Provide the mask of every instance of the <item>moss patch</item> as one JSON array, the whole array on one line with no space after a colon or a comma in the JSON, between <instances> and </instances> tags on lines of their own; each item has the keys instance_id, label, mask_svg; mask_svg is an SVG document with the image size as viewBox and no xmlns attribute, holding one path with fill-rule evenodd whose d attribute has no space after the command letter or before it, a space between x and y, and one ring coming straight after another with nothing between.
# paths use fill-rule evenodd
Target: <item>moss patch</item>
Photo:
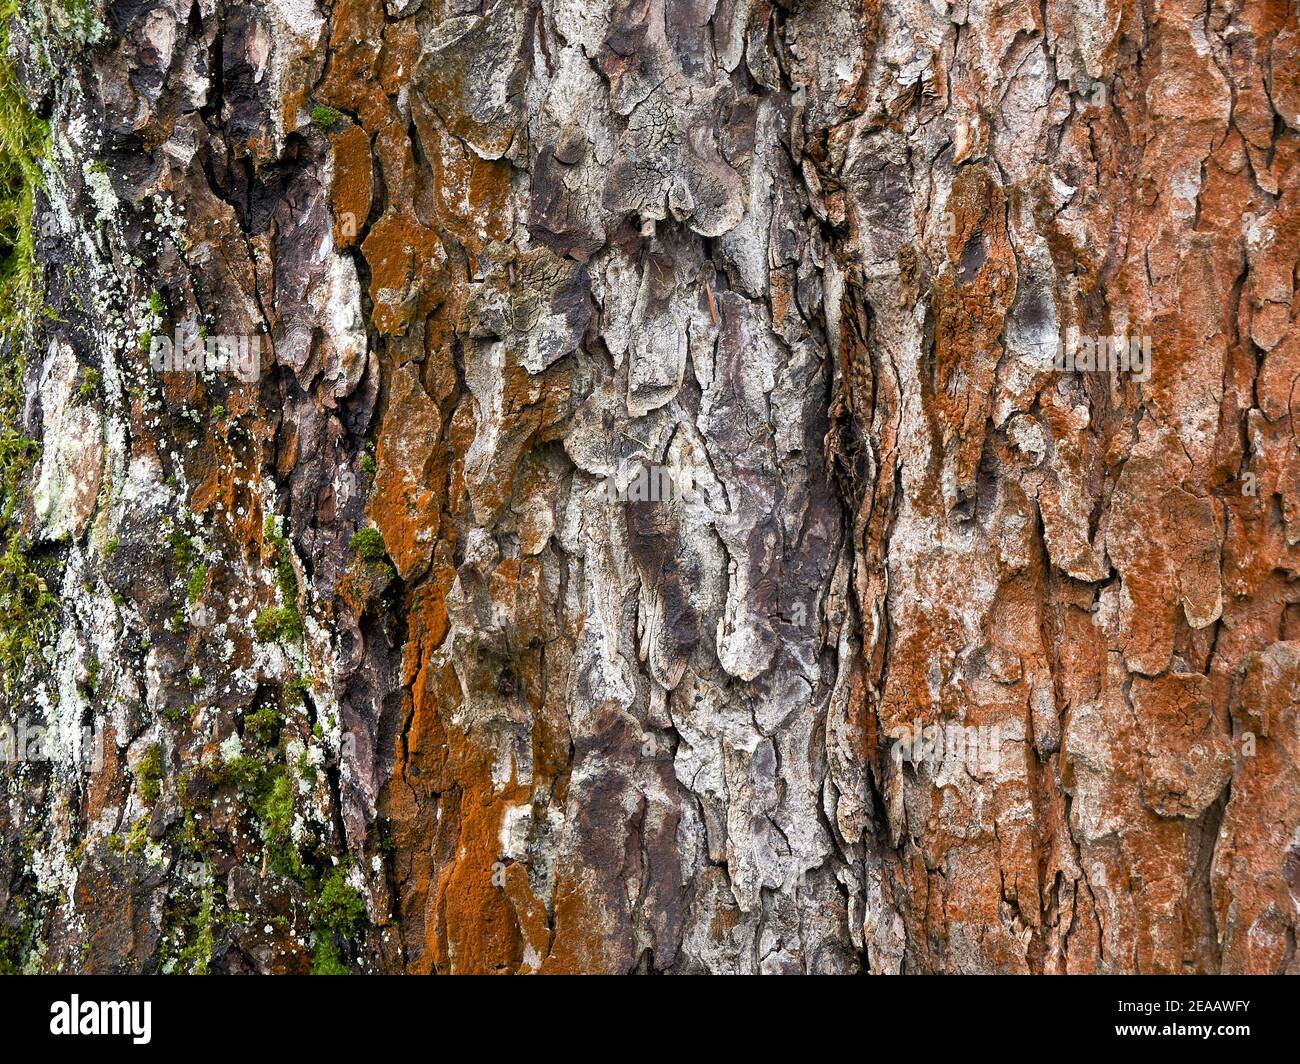
<instances>
[{"instance_id":1,"label":"moss patch","mask_svg":"<svg viewBox=\"0 0 1300 1064\"><path fill-rule=\"evenodd\" d=\"M298 584L292 561L290 549L287 537L277 530L277 522L275 516L268 513L264 522L264 535L271 549L271 560L275 567L277 586L286 602L295 602L298 594Z\"/></svg>"},{"instance_id":2,"label":"moss patch","mask_svg":"<svg viewBox=\"0 0 1300 1064\"><path fill-rule=\"evenodd\" d=\"M359 529L351 538L350 546L360 557L368 561L378 561L384 559L386 555L386 550L382 534L378 529L371 527Z\"/></svg>"},{"instance_id":3,"label":"moss patch","mask_svg":"<svg viewBox=\"0 0 1300 1064\"><path fill-rule=\"evenodd\" d=\"M207 564L199 563L191 573L187 585L187 601L192 606L197 602L202 594L205 585L207 574Z\"/></svg>"},{"instance_id":4,"label":"moss patch","mask_svg":"<svg viewBox=\"0 0 1300 1064\"><path fill-rule=\"evenodd\" d=\"M292 641L301 637L303 629L302 618L296 605L299 592L299 586L292 562L291 550L287 537L277 530L277 521L273 514L267 514L264 523L264 536L271 551L270 560L275 569L276 584L282 600L281 605L264 609L254 621L254 633L260 642L280 640Z\"/></svg>"},{"instance_id":5,"label":"moss patch","mask_svg":"<svg viewBox=\"0 0 1300 1064\"><path fill-rule=\"evenodd\" d=\"M214 950L217 930L223 930L225 921L216 911L216 891L209 878L202 887L197 911L186 922L187 942L178 952L173 970L195 975L208 975L210 962Z\"/></svg>"},{"instance_id":6,"label":"moss patch","mask_svg":"<svg viewBox=\"0 0 1300 1064\"><path fill-rule=\"evenodd\" d=\"M312 122L320 128L328 130L336 124L343 117L341 113L333 108L322 105L317 105L312 108L311 116Z\"/></svg>"},{"instance_id":7,"label":"moss patch","mask_svg":"<svg viewBox=\"0 0 1300 1064\"><path fill-rule=\"evenodd\" d=\"M161 793L162 766L160 745L154 743L147 751L135 768L135 773L141 796L145 802L151 804L157 800Z\"/></svg>"},{"instance_id":8,"label":"moss patch","mask_svg":"<svg viewBox=\"0 0 1300 1064\"><path fill-rule=\"evenodd\" d=\"M91 367L84 371L77 393L76 401L84 403L93 400L98 393L100 381L99 372Z\"/></svg>"},{"instance_id":9,"label":"moss patch","mask_svg":"<svg viewBox=\"0 0 1300 1064\"><path fill-rule=\"evenodd\" d=\"M283 714L274 706L269 705L245 716L245 733L255 738L264 745L273 746L278 744L283 723Z\"/></svg>"},{"instance_id":10,"label":"moss patch","mask_svg":"<svg viewBox=\"0 0 1300 1064\"><path fill-rule=\"evenodd\" d=\"M91 0L51 0L47 8L51 27L58 38L70 45L93 45L102 40L105 34L105 26L99 19Z\"/></svg>"},{"instance_id":11,"label":"moss patch","mask_svg":"<svg viewBox=\"0 0 1300 1064\"><path fill-rule=\"evenodd\" d=\"M40 298L33 251L32 213L35 191L41 184L39 159L47 152L49 128L32 113L8 54L10 21L17 13L17 0L0 0L0 663L6 695L47 634L56 601L21 542L17 525L24 478L39 456L39 446L20 431L24 366L23 351Z\"/></svg>"},{"instance_id":12,"label":"moss patch","mask_svg":"<svg viewBox=\"0 0 1300 1064\"><path fill-rule=\"evenodd\" d=\"M366 922L365 902L358 892L346 882L344 866L335 867L322 884L313 906L313 960L311 972L315 975L334 975L349 974L341 959L339 945L340 940L353 941L361 934Z\"/></svg>"},{"instance_id":13,"label":"moss patch","mask_svg":"<svg viewBox=\"0 0 1300 1064\"><path fill-rule=\"evenodd\" d=\"M302 618L295 606L287 605L263 610L254 621L254 633L260 642L271 642L277 639L291 641L300 637L303 630Z\"/></svg>"}]
</instances>

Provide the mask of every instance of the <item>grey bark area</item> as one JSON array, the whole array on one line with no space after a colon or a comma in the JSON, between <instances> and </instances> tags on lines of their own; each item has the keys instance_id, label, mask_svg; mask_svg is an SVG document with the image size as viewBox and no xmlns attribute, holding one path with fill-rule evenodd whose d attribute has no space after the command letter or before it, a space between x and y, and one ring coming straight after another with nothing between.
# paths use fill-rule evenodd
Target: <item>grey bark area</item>
<instances>
[{"instance_id":1,"label":"grey bark area","mask_svg":"<svg viewBox=\"0 0 1300 1064\"><path fill-rule=\"evenodd\" d=\"M1296 268L1300 253L1300 33L1293 4L1092 2L908 3L894 0L385 0L111 3L30 0L10 23L16 83L49 129L31 223L44 309L12 329L3 354L22 379L17 428L40 445L12 521L22 562L54 599L39 610L6 591L4 628L31 638L5 678L5 720L42 733L0 765L0 951L3 967L27 971L537 973L1295 972L1300 886L1300 590L1297 586Z\"/></svg>"}]
</instances>

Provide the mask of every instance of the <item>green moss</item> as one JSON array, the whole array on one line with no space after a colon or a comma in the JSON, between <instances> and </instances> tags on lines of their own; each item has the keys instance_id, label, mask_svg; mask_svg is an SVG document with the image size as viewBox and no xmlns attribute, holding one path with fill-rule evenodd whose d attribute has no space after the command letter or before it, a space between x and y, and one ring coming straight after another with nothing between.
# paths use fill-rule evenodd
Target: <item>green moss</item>
<instances>
[{"instance_id":1,"label":"green moss","mask_svg":"<svg viewBox=\"0 0 1300 1064\"><path fill-rule=\"evenodd\" d=\"M192 570L187 586L187 600L190 605L194 605L202 594L205 584L208 570L206 564L200 563Z\"/></svg>"},{"instance_id":2,"label":"green moss","mask_svg":"<svg viewBox=\"0 0 1300 1064\"><path fill-rule=\"evenodd\" d=\"M281 550L277 558L276 567L277 585L286 601L291 602L296 601L298 588L296 576L286 548Z\"/></svg>"},{"instance_id":3,"label":"green moss","mask_svg":"<svg viewBox=\"0 0 1300 1064\"><path fill-rule=\"evenodd\" d=\"M88 368L85 372L82 381L77 393L77 402L87 402L96 396L99 390L100 378L98 371L93 368Z\"/></svg>"},{"instance_id":4,"label":"green moss","mask_svg":"<svg viewBox=\"0 0 1300 1064\"><path fill-rule=\"evenodd\" d=\"M338 944L340 940L355 941L364 929L366 921L365 903L358 891L346 882L346 870L342 865L334 868L323 882L313 905L312 914L314 929L312 974L329 975L347 974L348 970L342 962Z\"/></svg>"},{"instance_id":5,"label":"green moss","mask_svg":"<svg viewBox=\"0 0 1300 1064\"><path fill-rule=\"evenodd\" d=\"M6 695L48 633L56 601L20 541L16 518L23 490L23 479L39 455L39 446L21 433L22 388L25 362L23 354L41 295L34 258L32 212L35 192L42 184L39 161L46 152L49 140L48 126L32 113L9 55L9 24L17 14L17 0L0 0L0 664Z\"/></svg>"},{"instance_id":6,"label":"green moss","mask_svg":"<svg viewBox=\"0 0 1300 1064\"><path fill-rule=\"evenodd\" d=\"M0 0L0 287L9 318L36 294L31 219L34 192L42 184L39 163L48 148L49 127L32 113L9 54L9 24L18 12L17 0Z\"/></svg>"},{"instance_id":7,"label":"green moss","mask_svg":"<svg viewBox=\"0 0 1300 1064\"><path fill-rule=\"evenodd\" d=\"M297 881L308 897L313 956L311 968L312 974L345 974L367 924L365 901L360 893L346 882L347 865L321 868L322 850L298 848L308 840L295 840L294 831L298 776L306 765L299 759L298 774L283 762L284 751L273 733L284 721L275 707L263 707L245 718L244 736L254 735L262 742L276 741L275 757L242 754L219 764L201 764L178 781L177 793L182 809L181 848L207 861L204 853L215 841L213 836L205 835L207 818L200 825L195 813L208 811L217 799L211 792L234 787L239 795L235 804L256 820L264 846L264 868ZM193 961L210 956L212 945L202 929L228 927L233 917L220 911L219 887L210 903L201 908L188 933L178 927L178 934L191 942L183 953Z\"/></svg>"},{"instance_id":8,"label":"green moss","mask_svg":"<svg viewBox=\"0 0 1300 1064\"><path fill-rule=\"evenodd\" d=\"M256 806L259 817L268 836L268 841L273 840L279 844L289 839L292 821L293 807L293 792L292 781L284 765L276 765L267 772L260 788L262 792Z\"/></svg>"},{"instance_id":9,"label":"green moss","mask_svg":"<svg viewBox=\"0 0 1300 1064\"><path fill-rule=\"evenodd\" d=\"M301 636L303 629L301 616L295 606L287 605L263 610L254 621L254 633L260 642L272 642L278 640L295 640Z\"/></svg>"},{"instance_id":10,"label":"green moss","mask_svg":"<svg viewBox=\"0 0 1300 1064\"><path fill-rule=\"evenodd\" d=\"M318 932L313 935L313 958L310 973L314 975L349 975L349 971L342 961L332 935L327 932Z\"/></svg>"},{"instance_id":11,"label":"green moss","mask_svg":"<svg viewBox=\"0 0 1300 1064\"><path fill-rule=\"evenodd\" d=\"M380 561L387 555L382 534L378 529L371 527L358 530L352 537L350 541L350 547L362 558L368 561Z\"/></svg>"},{"instance_id":12,"label":"green moss","mask_svg":"<svg viewBox=\"0 0 1300 1064\"><path fill-rule=\"evenodd\" d=\"M269 763L248 755L241 755L219 765L205 766L197 771L204 773L214 788L235 787L260 824L269 867L279 874L289 876L308 887L312 881L313 876L303 863L292 838L294 782L287 766L280 762ZM188 777L177 792L184 791L183 801L187 800L192 787Z\"/></svg>"},{"instance_id":13,"label":"green moss","mask_svg":"<svg viewBox=\"0 0 1300 1064\"><path fill-rule=\"evenodd\" d=\"M188 570L196 564L199 555L197 547L191 537L180 529L174 528L166 533L166 539L172 550L174 559L178 567L184 570Z\"/></svg>"},{"instance_id":14,"label":"green moss","mask_svg":"<svg viewBox=\"0 0 1300 1064\"><path fill-rule=\"evenodd\" d=\"M298 593L298 584L291 558L291 553L287 537L277 531L277 523L274 515L267 514L264 523L264 534L272 549L272 560L276 568L276 583L286 602L296 601Z\"/></svg>"},{"instance_id":15,"label":"green moss","mask_svg":"<svg viewBox=\"0 0 1300 1064\"><path fill-rule=\"evenodd\" d=\"M215 787L232 786L247 791L254 790L261 777L264 766L254 758L242 755L230 759L218 766L209 767L204 770Z\"/></svg>"},{"instance_id":16,"label":"green moss","mask_svg":"<svg viewBox=\"0 0 1300 1064\"><path fill-rule=\"evenodd\" d=\"M115 535L105 543L103 551L105 557L110 557L116 552L120 545L120 537Z\"/></svg>"},{"instance_id":17,"label":"green moss","mask_svg":"<svg viewBox=\"0 0 1300 1064\"><path fill-rule=\"evenodd\" d=\"M13 878L9 883L6 909L0 915L0 975L38 974L45 947L41 940L42 922L38 901L39 890L33 870L36 857L35 848L31 840L20 835L14 848Z\"/></svg>"},{"instance_id":18,"label":"green moss","mask_svg":"<svg viewBox=\"0 0 1300 1064\"><path fill-rule=\"evenodd\" d=\"M89 0L50 0L47 8L51 26L56 36L67 43L77 45L94 45L104 37L105 27L96 14L95 5Z\"/></svg>"},{"instance_id":19,"label":"green moss","mask_svg":"<svg viewBox=\"0 0 1300 1064\"><path fill-rule=\"evenodd\" d=\"M161 786L162 770L160 745L155 743L147 751L135 768L135 774L142 799L149 804L155 802L161 794Z\"/></svg>"},{"instance_id":20,"label":"green moss","mask_svg":"<svg viewBox=\"0 0 1300 1064\"><path fill-rule=\"evenodd\" d=\"M251 735L264 745L273 746L278 743L283 724L283 716L275 706L266 706L261 709L248 715L245 719L245 732Z\"/></svg>"},{"instance_id":21,"label":"green moss","mask_svg":"<svg viewBox=\"0 0 1300 1064\"><path fill-rule=\"evenodd\" d=\"M366 914L365 903L358 891L346 882L346 868L337 865L323 882L319 894L313 907L313 918L317 924L349 938L358 934L364 927Z\"/></svg>"},{"instance_id":22,"label":"green moss","mask_svg":"<svg viewBox=\"0 0 1300 1064\"><path fill-rule=\"evenodd\" d=\"M97 692L102 665L98 657L92 651L87 667L86 689L92 694Z\"/></svg>"},{"instance_id":23,"label":"green moss","mask_svg":"<svg viewBox=\"0 0 1300 1064\"><path fill-rule=\"evenodd\" d=\"M15 936L6 934L0 936L0 976L20 975L22 971L20 948L15 940Z\"/></svg>"},{"instance_id":24,"label":"green moss","mask_svg":"<svg viewBox=\"0 0 1300 1064\"><path fill-rule=\"evenodd\" d=\"M311 116L312 122L319 127L327 130L336 124L343 117L342 113L330 107L322 105L317 105L312 108Z\"/></svg>"},{"instance_id":25,"label":"green moss","mask_svg":"<svg viewBox=\"0 0 1300 1064\"><path fill-rule=\"evenodd\" d=\"M299 590L296 574L293 567L290 547L287 537L277 530L277 522L274 515L267 514L264 521L264 534L272 550L271 560L275 568L276 584L283 601L282 605L263 610L254 622L254 631L259 641L268 642L278 639L291 640L299 638L302 633L302 618L296 606Z\"/></svg>"},{"instance_id":26,"label":"green moss","mask_svg":"<svg viewBox=\"0 0 1300 1064\"><path fill-rule=\"evenodd\" d=\"M294 784L286 765L274 764L264 769L254 788L253 808L261 824L266 851L268 867L275 872L305 883L310 881L311 875L303 864L292 837Z\"/></svg>"},{"instance_id":27,"label":"green moss","mask_svg":"<svg viewBox=\"0 0 1300 1064\"><path fill-rule=\"evenodd\" d=\"M149 822L149 816L144 816L137 820L128 834L125 845L128 853L137 856L142 854L148 842L147 830Z\"/></svg>"},{"instance_id":28,"label":"green moss","mask_svg":"<svg viewBox=\"0 0 1300 1064\"><path fill-rule=\"evenodd\" d=\"M189 921L190 937L186 945L177 956L178 967L189 974L206 975L214 947L215 938L214 895L210 885L203 890L198 911Z\"/></svg>"},{"instance_id":29,"label":"green moss","mask_svg":"<svg viewBox=\"0 0 1300 1064\"><path fill-rule=\"evenodd\" d=\"M299 755L295 767L300 777L309 782L315 782L317 775L316 769L311 762L308 752L304 749Z\"/></svg>"},{"instance_id":30,"label":"green moss","mask_svg":"<svg viewBox=\"0 0 1300 1064\"><path fill-rule=\"evenodd\" d=\"M188 534L182 529L173 525L165 532L165 537L172 550L173 559L186 584L186 602L191 607L195 605L203 594L209 569L203 559L201 541ZM167 626L170 631L181 633L186 629L186 611L179 605Z\"/></svg>"},{"instance_id":31,"label":"green moss","mask_svg":"<svg viewBox=\"0 0 1300 1064\"><path fill-rule=\"evenodd\" d=\"M370 453L365 453L361 456L360 463L360 469L369 476L373 477L377 468L374 457Z\"/></svg>"}]
</instances>

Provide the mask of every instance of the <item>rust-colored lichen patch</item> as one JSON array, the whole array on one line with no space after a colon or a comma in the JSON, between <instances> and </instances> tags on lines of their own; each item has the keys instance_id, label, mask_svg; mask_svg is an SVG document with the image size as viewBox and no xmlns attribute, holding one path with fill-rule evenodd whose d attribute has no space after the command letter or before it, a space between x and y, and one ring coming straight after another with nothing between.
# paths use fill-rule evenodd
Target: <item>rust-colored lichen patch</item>
<instances>
[{"instance_id":1,"label":"rust-colored lichen patch","mask_svg":"<svg viewBox=\"0 0 1300 1064\"><path fill-rule=\"evenodd\" d=\"M372 227L361 247L371 273L369 293L373 304L372 319L377 329L387 335L403 335L413 319L427 314L441 297L439 289L446 261L446 253L436 234L408 218L389 212Z\"/></svg>"},{"instance_id":2,"label":"rust-colored lichen patch","mask_svg":"<svg viewBox=\"0 0 1300 1064\"><path fill-rule=\"evenodd\" d=\"M330 136L333 153L333 178L331 196L334 219L334 239L340 249L349 247L359 239L359 235L370 214L373 191L373 167L369 137L360 126L350 125L341 131Z\"/></svg>"}]
</instances>

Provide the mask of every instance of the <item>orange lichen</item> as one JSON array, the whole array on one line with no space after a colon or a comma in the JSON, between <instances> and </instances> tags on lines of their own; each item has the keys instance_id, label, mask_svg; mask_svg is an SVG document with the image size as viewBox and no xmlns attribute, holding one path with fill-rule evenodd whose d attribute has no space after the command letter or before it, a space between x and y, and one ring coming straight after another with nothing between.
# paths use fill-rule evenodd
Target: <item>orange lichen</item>
<instances>
[{"instance_id":1,"label":"orange lichen","mask_svg":"<svg viewBox=\"0 0 1300 1064\"><path fill-rule=\"evenodd\" d=\"M370 296L373 303L372 320L382 334L403 335L415 317L427 315L439 298L446 253L436 234L401 213L388 213L373 226L362 245L362 250L371 271Z\"/></svg>"},{"instance_id":2,"label":"orange lichen","mask_svg":"<svg viewBox=\"0 0 1300 1064\"><path fill-rule=\"evenodd\" d=\"M335 220L334 239L340 249L349 247L356 242L370 212L373 193L373 166L369 138L361 126L349 125L329 136L333 152L333 165L331 200Z\"/></svg>"}]
</instances>

